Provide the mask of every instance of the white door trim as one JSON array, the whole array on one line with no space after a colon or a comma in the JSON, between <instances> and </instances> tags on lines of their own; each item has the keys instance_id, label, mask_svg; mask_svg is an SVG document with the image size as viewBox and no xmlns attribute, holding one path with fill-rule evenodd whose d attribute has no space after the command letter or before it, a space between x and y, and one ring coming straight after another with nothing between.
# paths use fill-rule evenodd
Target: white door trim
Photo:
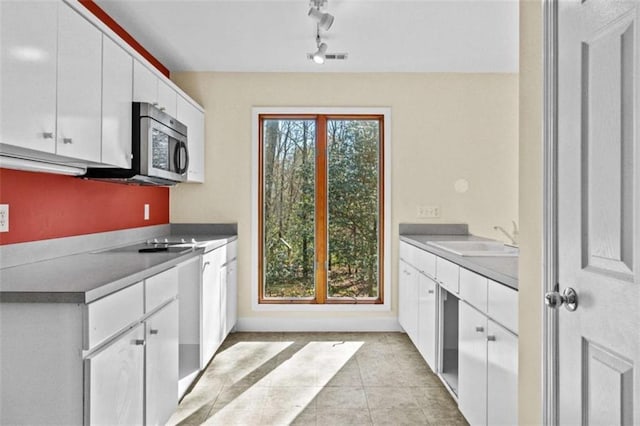
<instances>
[{"instance_id":1,"label":"white door trim","mask_svg":"<svg viewBox=\"0 0 640 426\"><path fill-rule=\"evenodd\" d=\"M557 61L558 47L557 0L543 0L543 44L543 71L544 75L543 102L543 262L543 284L541 297L544 301L544 293L558 291L557 268L557 123L557 98L558 88ZM558 425L558 310L548 309L543 302L542 307L543 328L542 341L543 352L542 391L542 420L544 425L553 426Z\"/></svg>"}]
</instances>

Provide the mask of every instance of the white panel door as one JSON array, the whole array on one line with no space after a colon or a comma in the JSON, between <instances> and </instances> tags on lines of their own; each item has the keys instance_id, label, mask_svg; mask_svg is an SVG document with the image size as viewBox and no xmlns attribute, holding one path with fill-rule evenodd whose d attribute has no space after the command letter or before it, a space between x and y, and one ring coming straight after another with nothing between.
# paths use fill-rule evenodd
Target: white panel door
<instances>
[{"instance_id":1,"label":"white panel door","mask_svg":"<svg viewBox=\"0 0 640 426\"><path fill-rule=\"evenodd\" d=\"M488 319L487 344L487 425L517 425L518 389L518 337L493 321Z\"/></svg>"},{"instance_id":2,"label":"white panel door","mask_svg":"<svg viewBox=\"0 0 640 426\"><path fill-rule=\"evenodd\" d=\"M487 318L481 313L464 302L459 302L459 326L458 367L458 399L459 409L472 426L487 425Z\"/></svg>"},{"instance_id":3,"label":"white panel door","mask_svg":"<svg viewBox=\"0 0 640 426\"><path fill-rule=\"evenodd\" d=\"M145 395L146 405L146 425L164 425L171 416L177 407L178 401L179 338L179 302L175 300L145 321L146 331L146 390Z\"/></svg>"},{"instance_id":4,"label":"white panel door","mask_svg":"<svg viewBox=\"0 0 640 426\"><path fill-rule=\"evenodd\" d=\"M205 147L204 132L204 113L199 110L188 101L181 96L177 96L177 105L176 118L181 122L187 126L189 154L188 182L204 182Z\"/></svg>"},{"instance_id":5,"label":"white panel door","mask_svg":"<svg viewBox=\"0 0 640 426\"><path fill-rule=\"evenodd\" d=\"M436 362L437 344L437 302L436 298L437 290L437 285L435 281L420 273L418 275L418 298L419 302L418 313L418 337L417 348L432 369L436 371L437 366Z\"/></svg>"},{"instance_id":6,"label":"white panel door","mask_svg":"<svg viewBox=\"0 0 640 426\"><path fill-rule=\"evenodd\" d=\"M0 81L0 143L13 145L50 153L55 153L56 111L57 18L58 2L44 1L23 2L19 1L0 1Z\"/></svg>"},{"instance_id":7,"label":"white panel door","mask_svg":"<svg viewBox=\"0 0 640 426\"><path fill-rule=\"evenodd\" d=\"M101 155L101 131L102 35L99 30L66 5L61 5L59 9L57 103L57 154L83 160L99 162Z\"/></svg>"},{"instance_id":8,"label":"white panel door","mask_svg":"<svg viewBox=\"0 0 640 426\"><path fill-rule=\"evenodd\" d=\"M102 135L101 162L116 167L131 168L132 146L131 140L132 136L133 58L123 49L107 36L103 36L102 101Z\"/></svg>"},{"instance_id":9,"label":"white panel door","mask_svg":"<svg viewBox=\"0 0 640 426\"><path fill-rule=\"evenodd\" d=\"M85 360L85 423L93 425L143 425L144 377L144 329L143 325L139 325L112 343L103 350Z\"/></svg>"},{"instance_id":10,"label":"white panel door","mask_svg":"<svg viewBox=\"0 0 640 426\"><path fill-rule=\"evenodd\" d=\"M638 133L640 126L640 27L640 1L569 0L558 2L558 95L558 293L573 287L577 295L577 309L573 312L558 306L559 338L559 391L558 412L560 424L605 425L625 425L640 424L640 298L638 269L640 265L640 147Z\"/></svg>"}]
</instances>

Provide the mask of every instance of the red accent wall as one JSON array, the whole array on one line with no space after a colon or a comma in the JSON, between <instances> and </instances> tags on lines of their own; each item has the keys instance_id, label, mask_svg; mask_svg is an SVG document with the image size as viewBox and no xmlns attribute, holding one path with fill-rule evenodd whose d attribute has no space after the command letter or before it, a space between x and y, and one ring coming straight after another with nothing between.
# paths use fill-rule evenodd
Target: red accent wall
<instances>
[{"instance_id":1,"label":"red accent wall","mask_svg":"<svg viewBox=\"0 0 640 426\"><path fill-rule=\"evenodd\" d=\"M169 189L164 187L146 187L87 180L69 176L44 173L27 172L0 168L0 204L9 204L9 232L0 234L0 245L109 231L169 223ZM144 204L150 204L150 220L144 220Z\"/></svg>"},{"instance_id":2,"label":"red accent wall","mask_svg":"<svg viewBox=\"0 0 640 426\"><path fill-rule=\"evenodd\" d=\"M77 0L98 18L133 48L144 57L169 79L170 76L170 71L138 42L122 27L92 0Z\"/></svg>"}]
</instances>

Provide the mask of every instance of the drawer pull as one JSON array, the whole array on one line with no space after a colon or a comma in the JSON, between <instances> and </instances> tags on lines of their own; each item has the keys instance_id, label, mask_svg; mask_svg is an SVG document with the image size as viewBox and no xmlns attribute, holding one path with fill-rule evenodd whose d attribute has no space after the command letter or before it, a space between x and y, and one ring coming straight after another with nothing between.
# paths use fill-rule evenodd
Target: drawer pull
<instances>
[{"instance_id":1,"label":"drawer pull","mask_svg":"<svg viewBox=\"0 0 640 426\"><path fill-rule=\"evenodd\" d=\"M434 294L435 290L433 289L429 289L428 292L428 294Z\"/></svg>"},{"instance_id":2,"label":"drawer pull","mask_svg":"<svg viewBox=\"0 0 640 426\"><path fill-rule=\"evenodd\" d=\"M63 138L63 144L72 144L73 142L72 138Z\"/></svg>"},{"instance_id":3,"label":"drawer pull","mask_svg":"<svg viewBox=\"0 0 640 426\"><path fill-rule=\"evenodd\" d=\"M487 341L496 341L496 336L494 335L488 335L487 337Z\"/></svg>"},{"instance_id":4,"label":"drawer pull","mask_svg":"<svg viewBox=\"0 0 640 426\"><path fill-rule=\"evenodd\" d=\"M43 134L43 138L46 139L52 139L54 138L54 134L51 132L44 132Z\"/></svg>"},{"instance_id":5,"label":"drawer pull","mask_svg":"<svg viewBox=\"0 0 640 426\"><path fill-rule=\"evenodd\" d=\"M159 334L159 330L157 329L150 329L149 333L151 334L149 335L157 335Z\"/></svg>"},{"instance_id":6,"label":"drawer pull","mask_svg":"<svg viewBox=\"0 0 640 426\"><path fill-rule=\"evenodd\" d=\"M484 327L478 326L479 327L475 327L475 331L480 333L483 332L484 332Z\"/></svg>"},{"instance_id":7,"label":"drawer pull","mask_svg":"<svg viewBox=\"0 0 640 426\"><path fill-rule=\"evenodd\" d=\"M136 339L134 342L135 345L138 346L144 346L146 345L146 341L143 339Z\"/></svg>"},{"instance_id":8,"label":"drawer pull","mask_svg":"<svg viewBox=\"0 0 640 426\"><path fill-rule=\"evenodd\" d=\"M203 271L210 265L210 261L206 261L203 265L202 269Z\"/></svg>"}]
</instances>

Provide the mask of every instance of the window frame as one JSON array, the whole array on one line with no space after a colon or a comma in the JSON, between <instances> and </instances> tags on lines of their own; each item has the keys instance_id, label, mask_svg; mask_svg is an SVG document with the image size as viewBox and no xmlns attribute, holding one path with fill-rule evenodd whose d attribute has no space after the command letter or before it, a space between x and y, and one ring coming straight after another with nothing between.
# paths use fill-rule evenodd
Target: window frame
<instances>
[{"instance_id":1,"label":"window frame","mask_svg":"<svg viewBox=\"0 0 640 426\"><path fill-rule=\"evenodd\" d=\"M252 108L252 192L252 214L251 233L252 255L251 263L252 307L253 311L273 310L288 311L292 310L313 311L375 311L391 309L390 221L391 217L390 206L391 195L390 186L390 138L390 122L391 112L390 108L372 108L368 107L358 108L279 108ZM320 299L263 299L260 274L262 264L261 221L263 175L262 120L270 118L287 119L319 118L317 133L326 129L326 120L335 119L379 119L381 124L380 134L383 139L379 147L380 153L379 195L382 199L379 208L380 225L379 236L381 248L379 266L379 299L361 299L356 302L351 299L330 298L325 295L327 286L323 286Z\"/></svg>"}]
</instances>

